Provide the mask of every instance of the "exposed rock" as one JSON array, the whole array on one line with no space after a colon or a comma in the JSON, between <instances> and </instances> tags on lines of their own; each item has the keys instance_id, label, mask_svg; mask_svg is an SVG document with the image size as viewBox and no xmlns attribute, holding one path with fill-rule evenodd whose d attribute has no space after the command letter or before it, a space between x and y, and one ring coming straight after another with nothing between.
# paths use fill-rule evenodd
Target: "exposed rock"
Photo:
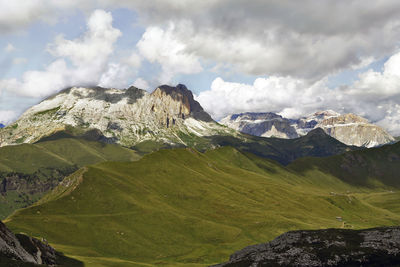
<instances>
[{"instance_id":1,"label":"exposed rock","mask_svg":"<svg viewBox=\"0 0 400 267\"><path fill-rule=\"evenodd\" d=\"M214 266L224 267L275 266L395 266L400 265L400 227L387 227L362 230L334 229L307 231L294 231L288 232L280 236L268 243L260 244L247 247L231 255L229 262Z\"/></svg>"},{"instance_id":2,"label":"exposed rock","mask_svg":"<svg viewBox=\"0 0 400 267\"><path fill-rule=\"evenodd\" d=\"M298 119L286 119L279 115L272 113L246 113L231 115L221 120L222 123L230 127L245 133L257 136L288 138L294 138L305 135L312 130L319 127L323 129L328 134L345 144L363 147L373 147L393 142L395 139L383 129L376 125L369 123L367 119L361 117L350 113L342 115L331 110L321 111L315 113L310 116Z\"/></svg>"},{"instance_id":3,"label":"exposed rock","mask_svg":"<svg viewBox=\"0 0 400 267\"><path fill-rule=\"evenodd\" d=\"M328 134L342 142L346 144L351 145L367 147L372 147L377 146L388 143L394 141L394 138L385 131L385 130L378 126L369 123L366 119L351 113L325 119L319 123L316 127L320 127L325 130Z\"/></svg>"},{"instance_id":4,"label":"exposed rock","mask_svg":"<svg viewBox=\"0 0 400 267\"><path fill-rule=\"evenodd\" d=\"M27 236L23 234L14 235L0 220L0 266L36 266L36 264L51 266L55 266L66 263L66 257L55 251L52 247L45 243L38 240L38 239ZM83 264L78 261L70 259L69 262L74 264L74 266L83 266Z\"/></svg>"},{"instance_id":5,"label":"exposed rock","mask_svg":"<svg viewBox=\"0 0 400 267\"><path fill-rule=\"evenodd\" d=\"M286 119L281 116L271 112L265 113L243 113L231 115L224 118L219 122L229 127L244 133L257 136L268 137L291 138L295 138L299 137L295 128L291 124L290 120Z\"/></svg>"},{"instance_id":6,"label":"exposed rock","mask_svg":"<svg viewBox=\"0 0 400 267\"><path fill-rule=\"evenodd\" d=\"M76 87L68 88L50 97L29 109L14 123L6 127L0 131L0 146L22 143L32 143L65 129L70 126L82 129L97 129L105 141L119 143L126 146L132 146L140 142L148 140L171 144L185 144L180 138L178 133L184 133L190 135L204 136L213 135L223 132L234 132L221 126L213 121L209 115L204 111L198 102L194 100L192 93L182 84L175 87L163 85L156 89L150 94L143 90L133 87L123 90L94 87L90 88Z\"/></svg>"}]
</instances>

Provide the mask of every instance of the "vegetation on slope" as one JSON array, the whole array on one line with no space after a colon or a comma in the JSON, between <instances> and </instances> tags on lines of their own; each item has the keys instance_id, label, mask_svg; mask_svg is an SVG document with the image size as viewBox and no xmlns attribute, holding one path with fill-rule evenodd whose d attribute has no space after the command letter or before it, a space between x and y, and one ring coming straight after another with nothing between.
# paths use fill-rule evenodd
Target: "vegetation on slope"
<instances>
[{"instance_id":1,"label":"vegetation on slope","mask_svg":"<svg viewBox=\"0 0 400 267\"><path fill-rule=\"evenodd\" d=\"M13 146L0 147L0 218L4 218L17 208L24 207L33 203L39 199L43 194L53 188L66 176L72 173L82 166L104 161L129 161L138 159L140 157L134 151L119 146L92 141L81 138L76 138L65 136L62 138L56 138L34 144L24 144Z\"/></svg>"},{"instance_id":2,"label":"vegetation on slope","mask_svg":"<svg viewBox=\"0 0 400 267\"><path fill-rule=\"evenodd\" d=\"M5 221L12 230L47 239L56 249L85 262L86 266L151 266L155 264L201 266L223 261L234 251L248 245L267 241L288 230L330 228L361 228L400 224L400 215L395 209L387 209L378 201L368 199L375 195L382 201L386 192L397 188L381 185L373 187L349 184L331 174L323 175L318 171L311 170L303 176L272 161L249 154L244 154L231 147L225 147L203 153L188 148L163 150L145 156L137 162L105 162L90 166L68 177L63 183L35 205L16 212Z\"/></svg>"},{"instance_id":3,"label":"vegetation on slope","mask_svg":"<svg viewBox=\"0 0 400 267\"><path fill-rule=\"evenodd\" d=\"M307 176L311 173L319 172L321 176L331 175L338 178L347 183L359 186L375 187L378 185L382 185L400 188L400 177L399 173L400 159L400 142L395 144L374 148L350 152L326 158L305 158L299 159L290 164L288 167L296 172Z\"/></svg>"},{"instance_id":4,"label":"vegetation on slope","mask_svg":"<svg viewBox=\"0 0 400 267\"><path fill-rule=\"evenodd\" d=\"M328 135L322 130L322 129L318 128L299 138L293 139L268 138L246 135L241 139L231 136L213 136L208 138L213 146L231 146L243 152L249 152L262 157L272 159L286 165L298 158L305 157L325 157L343 153L347 151L355 150L360 148L348 146Z\"/></svg>"}]
</instances>

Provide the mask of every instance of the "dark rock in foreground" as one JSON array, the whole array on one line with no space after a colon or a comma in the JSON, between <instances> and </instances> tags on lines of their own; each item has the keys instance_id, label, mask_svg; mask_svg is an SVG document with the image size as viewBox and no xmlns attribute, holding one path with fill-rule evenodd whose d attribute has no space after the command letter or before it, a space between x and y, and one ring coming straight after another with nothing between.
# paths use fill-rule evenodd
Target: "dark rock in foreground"
<instances>
[{"instance_id":1,"label":"dark rock in foreground","mask_svg":"<svg viewBox=\"0 0 400 267\"><path fill-rule=\"evenodd\" d=\"M81 262L68 258L56 251L49 245L34 238L21 234L14 235L0 220L0 266L35 266L39 265L43 266L84 266Z\"/></svg>"},{"instance_id":2,"label":"dark rock in foreground","mask_svg":"<svg viewBox=\"0 0 400 267\"><path fill-rule=\"evenodd\" d=\"M387 227L383 228L378 228L362 230L333 229L306 231L294 231L288 232L267 243L249 246L233 254L228 262L213 266L217 267L280 266L400 266L400 227Z\"/></svg>"}]
</instances>

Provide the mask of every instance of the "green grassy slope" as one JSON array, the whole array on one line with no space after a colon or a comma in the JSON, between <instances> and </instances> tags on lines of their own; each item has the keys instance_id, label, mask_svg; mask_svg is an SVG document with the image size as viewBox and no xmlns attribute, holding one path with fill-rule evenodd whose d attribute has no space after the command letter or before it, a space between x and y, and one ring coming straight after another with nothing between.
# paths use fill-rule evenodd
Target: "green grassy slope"
<instances>
[{"instance_id":1,"label":"green grassy slope","mask_svg":"<svg viewBox=\"0 0 400 267\"><path fill-rule=\"evenodd\" d=\"M294 171L302 174L306 176L310 173L319 172L321 176L332 175L344 181L344 182L358 186L364 186L375 187L380 185L385 186L391 186L400 188L400 176L399 172L400 160L400 143L396 143L391 145L387 145L380 147L350 152L326 158L305 158L299 159L287 166Z\"/></svg>"},{"instance_id":2,"label":"green grassy slope","mask_svg":"<svg viewBox=\"0 0 400 267\"><path fill-rule=\"evenodd\" d=\"M47 191L57 185L63 178L79 168L86 165L104 161L129 161L138 159L140 157L134 151L115 145L108 144L71 137L42 142L35 144L24 144L13 146L8 146L0 148L0 218L3 218L11 213L15 209L31 204L38 199Z\"/></svg>"},{"instance_id":3,"label":"green grassy slope","mask_svg":"<svg viewBox=\"0 0 400 267\"><path fill-rule=\"evenodd\" d=\"M267 241L288 230L339 227L361 228L400 224L400 215L397 209L385 208L381 202L366 198L387 193L388 188L374 188L350 185L332 175L320 176L319 171L304 177L274 162L249 154L244 154L230 147L224 147L203 154L191 149L162 150L145 156L140 161L127 163L105 162L90 166L77 172L65 179L63 183L35 205L18 211L5 221L12 230L47 239L56 249L85 262L86 266L151 266L159 264L175 266L202 266L223 261L234 251L248 245Z\"/></svg>"},{"instance_id":4,"label":"green grassy slope","mask_svg":"<svg viewBox=\"0 0 400 267\"><path fill-rule=\"evenodd\" d=\"M242 134L243 138L241 139L231 136L216 136L206 137L213 146L232 146L243 152L249 152L262 157L272 159L286 165L298 158L305 157L325 157L343 153L347 151L356 150L359 148L346 145L326 134L322 129L317 128L306 135L295 139L268 138L246 135Z\"/></svg>"}]
</instances>

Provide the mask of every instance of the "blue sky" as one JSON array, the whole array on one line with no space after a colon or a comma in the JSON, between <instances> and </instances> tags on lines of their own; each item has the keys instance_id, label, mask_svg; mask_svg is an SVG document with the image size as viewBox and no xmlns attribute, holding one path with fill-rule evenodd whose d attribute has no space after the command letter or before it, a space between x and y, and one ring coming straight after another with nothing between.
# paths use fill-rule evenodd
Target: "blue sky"
<instances>
[{"instance_id":1,"label":"blue sky","mask_svg":"<svg viewBox=\"0 0 400 267\"><path fill-rule=\"evenodd\" d=\"M324 109L357 113L384 127L395 135L400 134L400 92L399 19L400 4L396 1L356 1L350 6L337 1L328 1L323 4L314 0L305 1L301 4L295 1L231 1L217 0L200 2L196 1L159 0L149 1L97 0L61 2L52 0L33 0L28 4L18 0L11 3L0 1L0 75L0 123L11 123L26 109L67 86L90 85L94 84L108 87L125 88L134 85L151 91L160 84L186 84L194 93L196 98L216 120L229 114L247 111L273 111L292 118L302 116Z\"/></svg>"}]
</instances>

